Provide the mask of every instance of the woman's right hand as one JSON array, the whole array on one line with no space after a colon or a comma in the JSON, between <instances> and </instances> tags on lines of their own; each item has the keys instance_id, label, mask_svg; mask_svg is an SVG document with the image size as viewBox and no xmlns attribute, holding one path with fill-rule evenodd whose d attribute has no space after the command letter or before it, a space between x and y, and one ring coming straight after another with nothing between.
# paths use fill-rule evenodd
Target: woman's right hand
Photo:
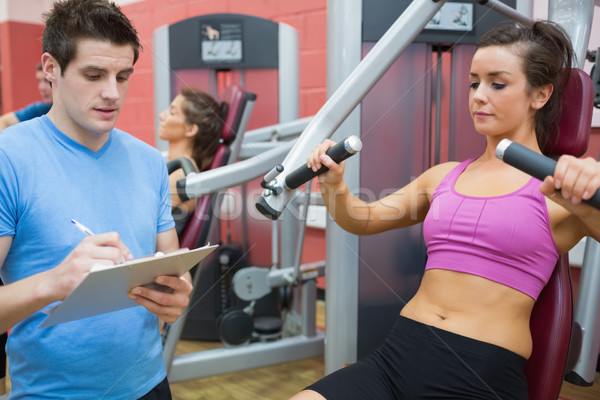
<instances>
[{"instance_id":1,"label":"woman's right hand","mask_svg":"<svg viewBox=\"0 0 600 400\"><path fill-rule=\"evenodd\" d=\"M329 139L325 139L321 144L317 145L309 155L307 159L307 166L316 172L323 165L330 169L317 177L321 186L327 185L326 186L334 187L343 182L343 177L345 165L345 160L338 164L325 154L328 149L334 146L337 143Z\"/></svg>"}]
</instances>

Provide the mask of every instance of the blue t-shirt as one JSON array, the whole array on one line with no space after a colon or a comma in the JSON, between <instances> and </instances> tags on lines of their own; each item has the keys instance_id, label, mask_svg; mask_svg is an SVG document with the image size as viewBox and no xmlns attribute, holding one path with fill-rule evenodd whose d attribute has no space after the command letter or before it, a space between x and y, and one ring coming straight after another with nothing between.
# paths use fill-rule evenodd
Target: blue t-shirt
<instances>
[{"instance_id":1,"label":"blue t-shirt","mask_svg":"<svg viewBox=\"0 0 600 400\"><path fill-rule=\"evenodd\" d=\"M136 258L156 252L156 235L174 226L171 214L169 181L165 164L158 150L119 130L113 129L106 144L96 153L72 140L57 129L46 115L8 128L0 136L0 236L13 236L13 242L0 272L5 285L57 266L85 236L69 221L76 219L96 233L116 231ZM45 313L37 312L15 326L9 336L7 348L11 386L10 399L133 399L141 397L166 377L157 318L143 307L133 308L40 329Z\"/></svg>"},{"instance_id":2,"label":"blue t-shirt","mask_svg":"<svg viewBox=\"0 0 600 400\"><path fill-rule=\"evenodd\" d=\"M34 102L23 108L14 112L14 113L18 120L22 122L47 114L50 109L51 109L52 105L44 102Z\"/></svg>"}]
</instances>

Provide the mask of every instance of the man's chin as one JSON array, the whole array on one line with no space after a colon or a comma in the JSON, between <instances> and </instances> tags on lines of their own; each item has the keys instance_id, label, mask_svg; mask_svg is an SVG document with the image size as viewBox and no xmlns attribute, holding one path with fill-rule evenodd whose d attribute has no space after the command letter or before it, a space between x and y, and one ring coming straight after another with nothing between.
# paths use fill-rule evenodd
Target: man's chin
<instances>
[{"instance_id":1,"label":"man's chin","mask_svg":"<svg viewBox=\"0 0 600 400\"><path fill-rule=\"evenodd\" d=\"M116 119L113 121L103 121L95 124L92 128L93 132L99 135L102 135L107 133L114 129L116 125Z\"/></svg>"}]
</instances>

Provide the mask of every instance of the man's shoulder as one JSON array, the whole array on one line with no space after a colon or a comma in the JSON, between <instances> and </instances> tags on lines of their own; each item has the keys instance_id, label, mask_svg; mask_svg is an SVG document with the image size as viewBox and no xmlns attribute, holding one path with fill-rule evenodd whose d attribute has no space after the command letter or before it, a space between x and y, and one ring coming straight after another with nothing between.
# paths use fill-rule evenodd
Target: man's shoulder
<instances>
[{"instance_id":1,"label":"man's shoulder","mask_svg":"<svg viewBox=\"0 0 600 400\"><path fill-rule=\"evenodd\" d=\"M44 153L48 151L48 144L44 137L46 136L41 130L43 128L39 121L33 120L16 124L5 129L0 132L0 158L3 168L9 165L20 173L26 173L30 172L30 168L37 164Z\"/></svg>"},{"instance_id":2,"label":"man's shoulder","mask_svg":"<svg viewBox=\"0 0 600 400\"><path fill-rule=\"evenodd\" d=\"M125 146L130 150L138 151L145 155L152 157L159 157L162 161L162 156L160 152L156 147L152 146L146 142L120 129L114 128L112 132L114 136L113 135L113 139Z\"/></svg>"},{"instance_id":3,"label":"man's shoulder","mask_svg":"<svg viewBox=\"0 0 600 400\"><path fill-rule=\"evenodd\" d=\"M143 149L152 150L157 150L153 146L129 133L124 131L117 128L114 128L112 132L115 136L115 138L123 143L127 144L131 146L135 146Z\"/></svg>"},{"instance_id":4,"label":"man's shoulder","mask_svg":"<svg viewBox=\"0 0 600 400\"><path fill-rule=\"evenodd\" d=\"M0 132L0 147L5 149L12 146L25 147L29 146L32 141L37 141L39 137L39 131L43 129L43 125L37 117L36 119L28 120L8 127Z\"/></svg>"}]
</instances>

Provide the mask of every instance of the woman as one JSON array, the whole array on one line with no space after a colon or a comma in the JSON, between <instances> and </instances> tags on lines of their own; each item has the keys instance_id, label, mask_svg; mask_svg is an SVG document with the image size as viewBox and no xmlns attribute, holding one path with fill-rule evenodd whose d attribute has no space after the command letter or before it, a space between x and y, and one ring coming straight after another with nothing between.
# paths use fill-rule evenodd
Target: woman
<instances>
[{"instance_id":1,"label":"woman","mask_svg":"<svg viewBox=\"0 0 600 400\"><path fill-rule=\"evenodd\" d=\"M306 163L314 170L325 164L331 170L319 177L321 191L330 214L343 229L356 234L373 234L422 222L428 253L427 265L419 290L402 310L392 331L382 346L363 360L329 375L292 399L408 399L441 398L464 399L527 399L527 387L523 367L532 350L529 321L534 302L549 278L559 255L568 251L585 235L600 239L600 211L581 203L600 187L600 166L595 160L564 156L559 159L554 177L548 177L542 182L498 160L494 154L497 144L506 137L540 153L556 125L560 113L563 69L569 69L573 55L570 41L558 26L547 22L536 22L532 28L511 24L494 29L482 37L471 64L469 107L476 130L486 137L487 145L481 157L460 163L450 162L435 166L395 193L368 205L350 194L342 178L344 163L336 164L323 153L335 143L328 140L313 150Z\"/></svg>"},{"instance_id":2,"label":"woman","mask_svg":"<svg viewBox=\"0 0 600 400\"><path fill-rule=\"evenodd\" d=\"M159 114L160 123L158 134L160 138L169 142L168 153L168 161L182 157L190 159L197 171L204 171L209 167L220 141L224 118L227 111L227 103L219 104L209 95L199 90L184 87L179 95L175 97L169 108ZM176 182L184 177L184 172L180 169L170 174L172 207L178 233L180 233L189 217L195 208L196 200L192 199L183 203L177 194Z\"/></svg>"}]
</instances>

